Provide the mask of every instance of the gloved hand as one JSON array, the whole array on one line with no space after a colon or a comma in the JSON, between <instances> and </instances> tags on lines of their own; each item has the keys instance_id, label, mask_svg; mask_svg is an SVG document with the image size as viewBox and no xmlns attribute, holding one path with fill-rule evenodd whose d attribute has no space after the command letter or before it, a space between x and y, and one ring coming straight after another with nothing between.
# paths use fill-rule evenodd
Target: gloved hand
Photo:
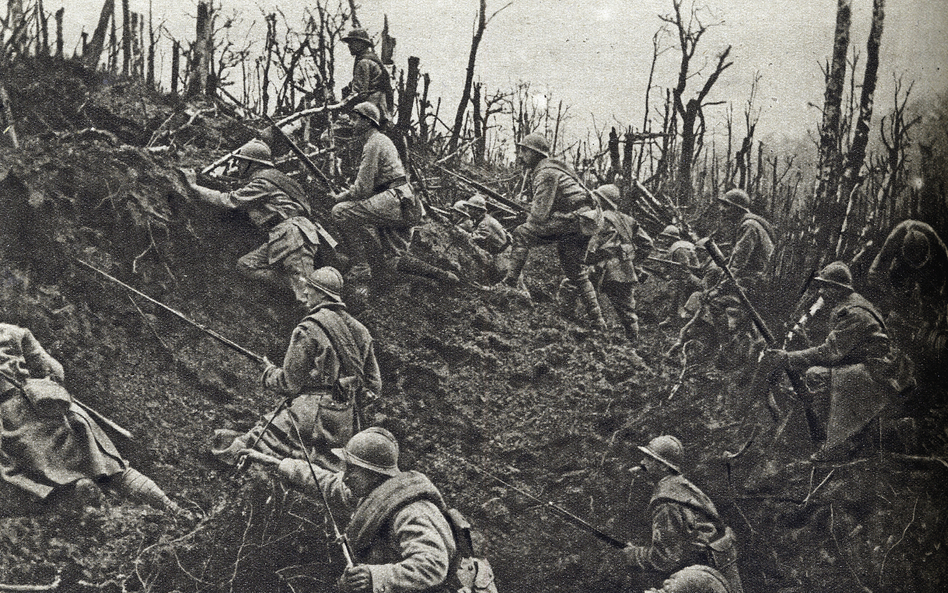
<instances>
[{"instance_id":1,"label":"gloved hand","mask_svg":"<svg viewBox=\"0 0 948 593\"><path fill-rule=\"evenodd\" d=\"M347 568L338 581L338 588L345 593L369 592L372 591L372 584L371 573L366 566L362 565Z\"/></svg>"},{"instance_id":2,"label":"gloved hand","mask_svg":"<svg viewBox=\"0 0 948 593\"><path fill-rule=\"evenodd\" d=\"M238 452L238 466L242 466L248 461L256 462L265 465L270 465L274 466L279 465L280 461L278 458L273 457L252 449L244 449Z\"/></svg>"}]
</instances>

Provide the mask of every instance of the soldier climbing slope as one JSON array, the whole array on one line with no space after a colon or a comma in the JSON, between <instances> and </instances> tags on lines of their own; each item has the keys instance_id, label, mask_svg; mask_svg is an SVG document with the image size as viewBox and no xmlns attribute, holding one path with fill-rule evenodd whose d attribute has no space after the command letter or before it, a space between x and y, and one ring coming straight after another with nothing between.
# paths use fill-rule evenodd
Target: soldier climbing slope
<instances>
[{"instance_id":1,"label":"soldier climbing slope","mask_svg":"<svg viewBox=\"0 0 948 593\"><path fill-rule=\"evenodd\" d=\"M513 233L510 267L499 284L519 291L521 274L532 246L552 243L556 246L562 268L568 280L576 287L588 313L591 323L603 331L607 330L596 293L583 262L590 238L580 230L579 213L595 209L595 204L589 192L582 186L576 173L563 161L551 157L549 144L544 136L533 132L518 143L518 159L531 176L533 196L531 207L526 222L515 228Z\"/></svg>"},{"instance_id":2,"label":"soldier climbing slope","mask_svg":"<svg viewBox=\"0 0 948 593\"><path fill-rule=\"evenodd\" d=\"M368 250L379 246L372 234L372 230L382 233L390 230L404 230L419 222L423 214L421 201L414 193L406 175L405 169L392 140L380 131L380 117L378 109L372 103L362 102L353 109L355 117L354 130L364 143L358 173L351 187L333 196L336 203L332 210L332 218L341 231L353 265L347 279L358 283L357 294L366 299L368 292L368 282L372 276ZM376 252L375 259L382 260L381 252Z\"/></svg>"},{"instance_id":3,"label":"soldier climbing slope","mask_svg":"<svg viewBox=\"0 0 948 593\"><path fill-rule=\"evenodd\" d=\"M280 476L293 486L306 492L322 493L333 516L349 518L345 534L351 548L355 565L347 567L337 584L343 592L436 592L457 590L446 586L458 551L452 528L445 516L447 508L440 492L424 474L414 471L401 471L398 466L399 446L393 435L383 428L371 427L352 437L344 448L332 450L343 462L343 471L338 473L310 466L304 460L294 459L279 460L254 451L244 452L254 461L275 467Z\"/></svg>"},{"instance_id":4,"label":"soldier climbing slope","mask_svg":"<svg viewBox=\"0 0 948 593\"><path fill-rule=\"evenodd\" d=\"M333 468L335 461L329 450L347 441L357 425L358 407L381 390L381 379L371 336L366 328L348 313L340 295L343 283L340 273L330 266L309 273L301 279L301 301L309 312L294 329L281 368L269 363L261 378L263 386L288 398L279 407L243 436L231 430L216 430L212 453L226 463L233 463L240 449L253 448L281 458L303 455L292 427L296 423L302 432L306 446L312 448L316 461Z\"/></svg>"},{"instance_id":5,"label":"soldier climbing slope","mask_svg":"<svg viewBox=\"0 0 948 593\"><path fill-rule=\"evenodd\" d=\"M311 220L311 207L303 188L294 180L274 168L269 147L260 140L250 140L234 156L238 163L238 177L247 183L237 191L221 192L198 185L194 171L184 171L188 184L202 200L219 207L246 211L254 225L268 234L267 242L241 257L237 264L238 271L246 277L266 282L274 286L291 288L298 298L299 292L298 278L327 262L337 242L321 226Z\"/></svg>"},{"instance_id":6,"label":"soldier climbing slope","mask_svg":"<svg viewBox=\"0 0 948 593\"><path fill-rule=\"evenodd\" d=\"M663 256L668 260L677 264L670 269L669 276L673 290L669 317L659 325L663 327L674 324L674 320L688 317L684 307L690 295L702 288L702 280L696 273L699 266L695 245L691 241L682 238L679 227L673 225L667 225L660 235L670 242Z\"/></svg>"},{"instance_id":7,"label":"soldier climbing slope","mask_svg":"<svg viewBox=\"0 0 948 593\"><path fill-rule=\"evenodd\" d=\"M852 274L844 262L833 262L825 267L813 280L820 286L820 294L830 309L831 330L822 344L802 350L791 352L776 350L770 352L777 364L784 364L796 370L805 371L807 388L815 398L814 407L826 423L826 441L810 459L816 461L846 459L862 444L860 440L867 436L864 429L891 404L895 403L894 396L914 384L909 362L903 358L890 340L884 321L875 306L852 289Z\"/></svg>"},{"instance_id":8,"label":"soldier climbing slope","mask_svg":"<svg viewBox=\"0 0 948 593\"><path fill-rule=\"evenodd\" d=\"M607 296L623 328L626 339L633 344L638 343L639 327L634 291L640 277L635 265L647 257L654 245L650 236L642 229L634 218L615 209L604 209L600 216L596 211L591 210L581 214L580 226L590 226L582 232L591 236L586 252L585 263L592 267L591 277L601 293ZM618 187L612 184L606 184L593 191L603 203L615 204L619 201L620 193ZM576 291L576 287L570 285L568 279L560 285L560 290Z\"/></svg>"},{"instance_id":9,"label":"soldier climbing slope","mask_svg":"<svg viewBox=\"0 0 948 593\"><path fill-rule=\"evenodd\" d=\"M381 60L374 51L374 45L366 30L361 28L353 28L342 40L348 47L350 53L354 58L352 80L343 90L344 97L343 101L348 107L366 101L374 105L379 112L378 120L382 127L389 121L393 106L393 91L390 77Z\"/></svg>"},{"instance_id":10,"label":"soldier climbing slope","mask_svg":"<svg viewBox=\"0 0 948 593\"><path fill-rule=\"evenodd\" d=\"M30 330L10 324L0 323L0 478L43 501L55 492L68 492L70 488L81 498L89 498L88 503L101 496L99 487L103 486L183 517L190 515L168 497L151 479L134 469L121 455L112 441L86 409L77 404L60 384L64 381L64 367L43 349Z\"/></svg>"},{"instance_id":11,"label":"soldier climbing slope","mask_svg":"<svg viewBox=\"0 0 948 593\"><path fill-rule=\"evenodd\" d=\"M644 470L646 477L655 484L649 506L652 523L652 541L647 545L627 545L623 552L629 564L645 582L656 582L683 568L695 564L711 565L727 577L732 593L742 593L742 586L736 563L737 559L736 541L732 530L723 523L712 501L699 489L682 475L680 468L684 452L681 442L674 436L664 435L652 439L647 446L638 447L645 455L636 470Z\"/></svg>"}]
</instances>

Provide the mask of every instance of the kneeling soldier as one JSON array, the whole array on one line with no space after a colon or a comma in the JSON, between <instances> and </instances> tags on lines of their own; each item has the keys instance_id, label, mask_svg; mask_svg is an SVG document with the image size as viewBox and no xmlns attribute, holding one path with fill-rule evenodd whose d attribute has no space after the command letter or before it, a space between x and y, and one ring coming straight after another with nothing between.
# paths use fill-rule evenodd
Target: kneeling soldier
<instances>
[{"instance_id":1,"label":"kneeling soldier","mask_svg":"<svg viewBox=\"0 0 948 593\"><path fill-rule=\"evenodd\" d=\"M666 578L672 573L694 564L710 565L725 575L733 593L743 593L736 563L737 555L735 538L732 530L723 523L713 503L704 493L681 474L680 467L683 455L683 445L675 436L663 435L653 439L644 447L638 447L646 456L642 459L640 467L655 485L649 507L652 519L652 542L642 546L630 544L623 551L632 568Z\"/></svg>"}]
</instances>

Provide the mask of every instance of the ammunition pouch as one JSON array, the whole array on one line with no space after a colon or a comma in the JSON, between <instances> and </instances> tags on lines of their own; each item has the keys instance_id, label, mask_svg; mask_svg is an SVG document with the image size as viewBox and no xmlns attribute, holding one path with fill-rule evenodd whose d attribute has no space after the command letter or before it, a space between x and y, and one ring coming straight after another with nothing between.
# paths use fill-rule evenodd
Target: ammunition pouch
<instances>
[{"instance_id":1,"label":"ammunition pouch","mask_svg":"<svg viewBox=\"0 0 948 593\"><path fill-rule=\"evenodd\" d=\"M471 532L471 525L463 515L455 508L443 510L443 514L450 526L456 543L456 554L450 565L445 589L453 593L498 593L491 565L486 559L475 557Z\"/></svg>"}]
</instances>

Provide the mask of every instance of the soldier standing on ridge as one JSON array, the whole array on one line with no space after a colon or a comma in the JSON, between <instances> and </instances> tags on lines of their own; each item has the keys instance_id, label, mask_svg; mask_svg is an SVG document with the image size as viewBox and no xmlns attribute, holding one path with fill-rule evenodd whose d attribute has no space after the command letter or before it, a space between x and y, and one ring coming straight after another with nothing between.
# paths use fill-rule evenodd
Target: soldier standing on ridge
<instances>
[{"instance_id":1,"label":"soldier standing on ridge","mask_svg":"<svg viewBox=\"0 0 948 593\"><path fill-rule=\"evenodd\" d=\"M348 86L343 89L344 98L343 102L349 106L367 101L373 104L379 111L378 120L381 128L389 121L393 106L393 92L390 77L381 60L374 51L373 43L366 30L361 28L353 28L342 40L347 46L354 59L352 80Z\"/></svg>"},{"instance_id":2,"label":"soldier standing on ridge","mask_svg":"<svg viewBox=\"0 0 948 593\"><path fill-rule=\"evenodd\" d=\"M239 259L236 268L245 277L265 282L273 286L291 288L295 295L299 296L298 278L322 264L336 246L336 241L319 225L311 220L311 208L304 190L296 181L274 168L269 147L260 140L251 140L241 147L234 156L238 163L238 178L248 181L242 188L231 192L221 192L198 185L194 171L183 171L189 186L202 200L219 207L246 211L255 226L268 233L268 241Z\"/></svg>"},{"instance_id":3,"label":"soldier standing on ridge","mask_svg":"<svg viewBox=\"0 0 948 593\"><path fill-rule=\"evenodd\" d=\"M518 143L518 159L531 176L533 196L531 207L526 222L516 227L512 233L512 249L510 255L510 266L499 284L519 291L521 274L532 246L552 243L556 245L561 265L568 280L577 288L580 298L586 307L590 322L603 332L607 329L595 290L583 261L590 238L581 232L579 215L583 212L595 209L595 203L587 190L583 187L574 171L563 161L551 157L549 144L543 134L531 133Z\"/></svg>"},{"instance_id":4,"label":"soldier standing on ridge","mask_svg":"<svg viewBox=\"0 0 948 593\"><path fill-rule=\"evenodd\" d=\"M334 460L329 450L347 441L357 424L357 405L365 405L365 390L377 395L381 389L381 376L375 356L372 337L366 328L348 313L341 297L342 277L334 267L323 267L308 274L301 279L301 301L307 308L308 314L294 329L281 368L269 363L261 378L263 386L291 399L244 435L228 430L216 430L212 453L226 463L233 463L240 449L253 448L280 457L298 457L302 455L293 425L298 425L305 443L319 462L333 468Z\"/></svg>"},{"instance_id":5,"label":"soldier standing on ridge","mask_svg":"<svg viewBox=\"0 0 948 593\"><path fill-rule=\"evenodd\" d=\"M742 586L736 563L737 559L736 541L732 530L723 523L712 501L699 489L681 474L680 466L684 453L682 443L674 436L664 435L653 439L644 447L638 447L645 455L636 470L644 470L646 478L656 484L649 505L652 521L652 540L647 546L628 544L623 552L630 566L635 570L644 572L643 577L652 582L667 578L673 573L691 565L700 564L711 566L727 577L732 593L742 593Z\"/></svg>"},{"instance_id":6,"label":"soldier standing on ridge","mask_svg":"<svg viewBox=\"0 0 948 593\"><path fill-rule=\"evenodd\" d=\"M347 568L339 579L338 586L344 592L449 592L448 582L458 546L445 515L447 508L440 492L424 474L414 471L401 471L398 467L399 446L393 435L383 428L371 427L353 436L342 449L332 449L343 462L343 471L337 473L309 466L305 460L293 459L279 460L252 450L243 452L252 460L275 468L282 478L298 489L317 494L321 489L334 517L348 517L345 534L352 551L355 565Z\"/></svg>"},{"instance_id":7,"label":"soldier standing on ridge","mask_svg":"<svg viewBox=\"0 0 948 593\"><path fill-rule=\"evenodd\" d=\"M421 202L414 194L395 146L391 139L380 131L380 116L375 104L363 101L352 110L355 116L354 131L362 140L363 146L359 170L352 187L332 196L337 203L332 209L332 218L343 234L353 267L349 272L349 280L360 283L356 292L363 298L367 297L368 281L373 277L367 250L377 242L370 232L372 228L382 231L390 229L402 230L418 223L423 214Z\"/></svg>"}]
</instances>

